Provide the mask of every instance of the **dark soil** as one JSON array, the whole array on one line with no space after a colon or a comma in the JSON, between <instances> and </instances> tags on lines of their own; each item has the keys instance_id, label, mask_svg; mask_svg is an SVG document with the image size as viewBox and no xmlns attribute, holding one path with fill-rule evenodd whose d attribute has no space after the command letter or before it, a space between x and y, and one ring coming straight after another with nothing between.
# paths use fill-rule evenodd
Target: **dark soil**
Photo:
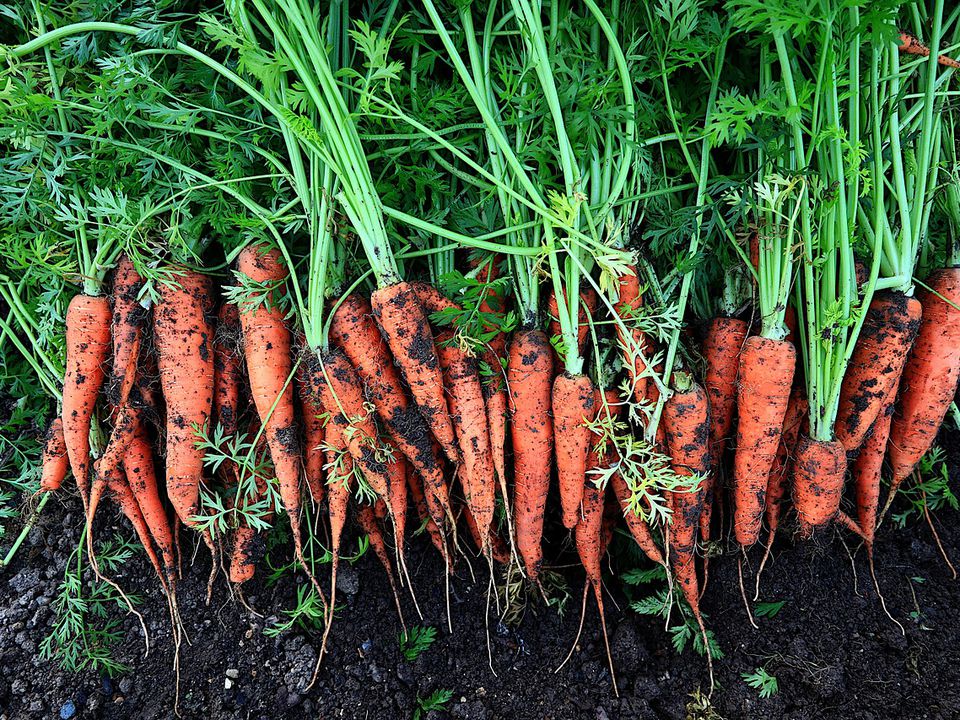
<instances>
[{"instance_id":1,"label":"dark soil","mask_svg":"<svg viewBox=\"0 0 960 720\"><path fill-rule=\"evenodd\" d=\"M208 561L203 548L179 590L181 612L193 645L182 648L180 711L184 718L411 718L419 698L441 688L453 691L448 714L430 713L427 718L495 719L560 718L717 718L688 708L691 692L707 689L706 665L691 649L678 656L661 621L631 612L615 578L606 578L620 609L608 600L608 624L622 695L612 693L595 611L591 606L578 652L560 674L554 674L576 632L582 572L567 570L573 596L564 618L532 601L517 631L490 628L496 675L488 668L484 625L485 577L481 562L473 562L480 581L472 583L464 567L452 585L453 636L444 632L442 563L431 545L419 537L410 543L409 565L428 624L440 629L436 643L413 663L403 659L397 642L399 627L384 573L372 553L341 569L340 612L316 687L306 690L320 640L295 630L275 640L263 635L264 622L229 597L221 578L210 607L203 605ZM832 531L809 542L793 544L785 534L764 577L762 599L786 602L775 618L758 619L759 631L748 624L738 588L736 553L714 559L703 608L726 656L715 663L714 711L724 718L806 719L960 718L960 583L953 580L924 522L897 532L889 522L881 528L877 544L877 575L891 613L905 626L906 636L885 616L875 596L862 549L852 563L838 534ZM76 500L59 498L50 504L11 567L0 576L0 718L55 718L73 702L77 718L172 718L173 661L166 609L151 570L141 558L126 564L117 579L124 588L140 594L154 649L146 660L137 622L125 619L126 638L115 654L133 671L107 681L90 671L73 675L40 658L38 649L51 624L50 604L81 523ZM261 570L245 591L249 604L270 616L292 606L296 587L291 577L267 588ZM947 554L960 561L960 513L944 511L936 520ZM740 676L762 666L779 679L779 694L764 700ZM416 617L409 601L404 602L408 622ZM116 523L104 509L104 525ZM954 451L950 467L960 466ZM750 555L755 567L760 548Z\"/></svg>"}]
</instances>

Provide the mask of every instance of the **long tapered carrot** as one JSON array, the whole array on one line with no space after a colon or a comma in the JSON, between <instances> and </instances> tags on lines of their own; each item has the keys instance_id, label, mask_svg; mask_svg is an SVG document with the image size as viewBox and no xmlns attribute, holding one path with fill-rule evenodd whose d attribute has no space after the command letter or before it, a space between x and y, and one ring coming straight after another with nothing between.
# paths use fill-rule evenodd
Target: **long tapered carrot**
<instances>
[{"instance_id":1,"label":"long tapered carrot","mask_svg":"<svg viewBox=\"0 0 960 720\"><path fill-rule=\"evenodd\" d=\"M444 558L448 572L453 572L452 554L448 552L445 538L429 511L422 478L415 472L409 472L407 476L408 487L420 520L422 527L426 529L432 543Z\"/></svg>"},{"instance_id":2,"label":"long tapered carrot","mask_svg":"<svg viewBox=\"0 0 960 720\"><path fill-rule=\"evenodd\" d=\"M132 261L124 253L118 261L114 274L113 287L113 308L111 324L111 334L113 345L113 360L108 395L112 405L119 409L126 403L136 378L142 330L146 315L146 310L137 300L143 285L143 279L136 270Z\"/></svg>"},{"instance_id":3,"label":"long tapered carrot","mask_svg":"<svg viewBox=\"0 0 960 720\"><path fill-rule=\"evenodd\" d=\"M859 454L852 464L851 471L854 483L857 512L857 523L869 553L872 550L877 523L877 514L879 503L882 467L890 432L894 407L889 401L876 420Z\"/></svg>"},{"instance_id":4,"label":"long tapered carrot","mask_svg":"<svg viewBox=\"0 0 960 720\"><path fill-rule=\"evenodd\" d=\"M554 444L561 502L562 522L567 529L573 529L577 523L586 475L591 434L588 424L593 419L595 412L594 386L591 380L584 375L573 376L565 373L555 378L552 391L552 409L554 421Z\"/></svg>"},{"instance_id":5,"label":"long tapered carrot","mask_svg":"<svg viewBox=\"0 0 960 720\"><path fill-rule=\"evenodd\" d=\"M165 591L169 590L166 579L167 575L153 545L153 539L132 491L121 472L112 476L108 488L112 497L133 527Z\"/></svg>"},{"instance_id":6,"label":"long tapered carrot","mask_svg":"<svg viewBox=\"0 0 960 720\"><path fill-rule=\"evenodd\" d=\"M401 626L406 628L400 603L394 571L385 539L383 530L378 520L374 507L367 504L362 504L357 507L356 518L361 530L367 535L370 545L385 571L395 599L397 611L401 622ZM383 501L378 499L377 503L382 505Z\"/></svg>"},{"instance_id":7,"label":"long tapered carrot","mask_svg":"<svg viewBox=\"0 0 960 720\"><path fill-rule=\"evenodd\" d=\"M522 330L514 335L509 351L508 382L512 420L511 427L515 461L514 520L517 547L529 577L533 582L538 579L543 557L541 544L545 508L552 464L554 431L550 413L553 370L552 348L546 335L540 330Z\"/></svg>"},{"instance_id":8,"label":"long tapered carrot","mask_svg":"<svg viewBox=\"0 0 960 720\"><path fill-rule=\"evenodd\" d=\"M700 523L700 532L704 541L711 540L711 525L715 486L723 457L732 430L737 396L737 383L740 361L740 352L746 339L749 325L746 321L728 317L717 317L712 320L703 344L703 354L706 364L704 384L710 403L710 445L713 471L705 482L704 495L704 507Z\"/></svg>"},{"instance_id":9,"label":"long tapered carrot","mask_svg":"<svg viewBox=\"0 0 960 720\"><path fill-rule=\"evenodd\" d=\"M929 57L931 50L917 38L911 34L906 32L901 32L898 39L898 50L907 54L925 57ZM952 68L960 68L960 62L947 56L941 54L937 56L938 64Z\"/></svg>"},{"instance_id":10,"label":"long tapered carrot","mask_svg":"<svg viewBox=\"0 0 960 720\"><path fill-rule=\"evenodd\" d=\"M214 366L215 376L214 415L225 436L232 436L237 434L239 427L241 405L241 389L244 384L242 355L240 341L240 319L237 305L230 303L223 303L219 309L214 341Z\"/></svg>"},{"instance_id":11,"label":"long tapered carrot","mask_svg":"<svg viewBox=\"0 0 960 720\"><path fill-rule=\"evenodd\" d=\"M640 401L645 399L648 379L645 373L646 367L644 355L648 351L645 333L635 326L637 314L643 303L637 267L631 266L627 272L620 276L618 283L618 302L613 306L616 313L626 327L616 324L617 338L624 364L630 377L634 400Z\"/></svg>"},{"instance_id":12,"label":"long tapered carrot","mask_svg":"<svg viewBox=\"0 0 960 720\"><path fill-rule=\"evenodd\" d=\"M260 299L242 303L239 308L244 353L251 397L261 420L278 482L280 496L288 515L297 558L302 559L302 537L300 529L300 452L292 380L293 369L292 336L278 303L288 272L283 263L278 249L269 249L256 245L247 245L237 257L237 272L269 290L267 301Z\"/></svg>"},{"instance_id":13,"label":"long tapered carrot","mask_svg":"<svg viewBox=\"0 0 960 720\"><path fill-rule=\"evenodd\" d=\"M314 503L321 504L325 497L325 487L323 467L324 463L323 445L325 440L325 411L320 400L311 390L306 363L301 362L295 370L295 385L300 406L303 425L303 466L306 483Z\"/></svg>"},{"instance_id":14,"label":"long tapered carrot","mask_svg":"<svg viewBox=\"0 0 960 720\"><path fill-rule=\"evenodd\" d=\"M490 344L483 354L483 359L490 371L488 375L482 378L482 387L486 410L488 429L494 465L501 493L505 494L507 478L506 463L506 439L509 413L508 392L503 363L507 357L505 338L501 337Z\"/></svg>"},{"instance_id":15,"label":"long tapered carrot","mask_svg":"<svg viewBox=\"0 0 960 720\"><path fill-rule=\"evenodd\" d=\"M900 292L877 293L871 302L841 386L837 416L834 428L836 438L849 453L859 449L871 427L900 380L908 354L920 326L922 307L919 301Z\"/></svg>"},{"instance_id":16,"label":"long tapered carrot","mask_svg":"<svg viewBox=\"0 0 960 720\"><path fill-rule=\"evenodd\" d=\"M48 427L42 457L40 492L51 492L60 488L69 470L70 465L65 442L61 417L55 417Z\"/></svg>"},{"instance_id":17,"label":"long tapered carrot","mask_svg":"<svg viewBox=\"0 0 960 720\"><path fill-rule=\"evenodd\" d=\"M354 294L345 297L334 315L330 329L330 337L344 352L358 373L377 412L396 444L425 482L431 501L429 505L436 521L443 527L449 515L449 492L443 473L443 459L431 437L431 431L415 405L410 402L389 348L374 320L370 303L362 296Z\"/></svg>"},{"instance_id":18,"label":"long tapered carrot","mask_svg":"<svg viewBox=\"0 0 960 720\"><path fill-rule=\"evenodd\" d=\"M902 481L911 474L922 456L931 448L948 409L956 393L960 371L960 311L953 305L960 305L960 268L947 268L932 272L925 282L931 290L922 289L917 294L923 308L921 323L914 345L903 372L900 384L900 398L891 424L888 452L891 469L891 484L888 507Z\"/></svg>"},{"instance_id":19,"label":"long tapered carrot","mask_svg":"<svg viewBox=\"0 0 960 720\"><path fill-rule=\"evenodd\" d=\"M211 294L211 284L208 277L193 271L185 270L176 276L174 284L161 284L157 289L159 297L154 310L154 333L161 388L166 404L166 483L168 497L182 524L193 526L198 507L199 488L203 473L204 450L197 447L195 428L208 427L213 403L214 370L212 342L214 330L208 311Z\"/></svg>"},{"instance_id":20,"label":"long tapered carrot","mask_svg":"<svg viewBox=\"0 0 960 720\"><path fill-rule=\"evenodd\" d=\"M842 489L847 466L845 448L840 441L817 441L805 436L799 440L795 454L793 500L798 517L802 534L807 537L815 529L825 525L835 518L839 509Z\"/></svg>"},{"instance_id":21,"label":"long tapered carrot","mask_svg":"<svg viewBox=\"0 0 960 720\"><path fill-rule=\"evenodd\" d=\"M648 523L637 513L630 509L630 500L631 494L626 482L620 473L616 473L611 476L611 484L628 528L635 541L651 561L661 565L665 565L663 555L654 538Z\"/></svg>"},{"instance_id":22,"label":"long tapered carrot","mask_svg":"<svg viewBox=\"0 0 960 720\"><path fill-rule=\"evenodd\" d=\"M790 399L776 456L767 482L765 516L769 532L767 544L768 551L772 544L782 516L782 507L787 495L789 473L803 423L808 413L809 404L801 388L795 387L791 393Z\"/></svg>"},{"instance_id":23,"label":"long tapered carrot","mask_svg":"<svg viewBox=\"0 0 960 720\"><path fill-rule=\"evenodd\" d=\"M328 512L331 530L331 592L330 609L335 607L336 586L339 564L340 549L347 516L347 511L352 489L353 471L353 459L347 448L347 440L342 426L330 421L326 435L327 455L326 459Z\"/></svg>"},{"instance_id":24,"label":"long tapered carrot","mask_svg":"<svg viewBox=\"0 0 960 720\"><path fill-rule=\"evenodd\" d=\"M744 547L752 546L759 537L767 482L779 443L790 394L796 359L795 347L788 342L753 335L744 342L740 356L737 408L739 417L733 478L734 490L734 532L737 542Z\"/></svg>"},{"instance_id":25,"label":"long tapered carrot","mask_svg":"<svg viewBox=\"0 0 960 720\"><path fill-rule=\"evenodd\" d=\"M410 283L401 282L394 285L377 289L371 296L372 309L395 360L408 384L419 409L435 437L451 461L456 462L457 457L456 441L445 398L441 372L437 358L434 340L426 313Z\"/></svg>"},{"instance_id":26,"label":"long tapered carrot","mask_svg":"<svg viewBox=\"0 0 960 720\"><path fill-rule=\"evenodd\" d=\"M173 588L177 570L173 536L168 518L160 496L153 456L153 450L142 422L138 422L137 427L125 451L122 464L128 483L150 533L161 554L168 584Z\"/></svg>"},{"instance_id":27,"label":"long tapered carrot","mask_svg":"<svg viewBox=\"0 0 960 720\"><path fill-rule=\"evenodd\" d=\"M448 394L448 402L462 460L458 469L467 504L483 539L488 536L493 520L495 501L495 483L494 470L482 390L475 359L469 356L455 344L452 333L446 332L437 336L437 352Z\"/></svg>"},{"instance_id":28,"label":"long tapered carrot","mask_svg":"<svg viewBox=\"0 0 960 720\"><path fill-rule=\"evenodd\" d=\"M109 303L105 297L78 295L71 300L66 313L66 358L62 410L63 434L71 469L80 490L81 498L86 506L89 491L91 462L89 438L92 417L100 391L105 381L104 367L111 350L110 326L111 314Z\"/></svg>"}]
</instances>

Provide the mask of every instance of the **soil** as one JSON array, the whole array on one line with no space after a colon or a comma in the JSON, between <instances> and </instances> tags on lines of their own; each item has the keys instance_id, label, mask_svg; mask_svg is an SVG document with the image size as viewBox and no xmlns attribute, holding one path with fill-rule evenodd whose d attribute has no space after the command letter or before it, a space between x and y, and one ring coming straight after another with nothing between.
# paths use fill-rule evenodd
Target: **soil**
<instances>
[{"instance_id":1,"label":"soil","mask_svg":"<svg viewBox=\"0 0 960 720\"><path fill-rule=\"evenodd\" d=\"M675 653L661 620L633 613L615 576L626 568L625 552L608 577L607 619L621 696L613 695L595 611L590 605L582 639L568 666L554 674L577 632L582 571L564 569L573 596L563 617L532 599L518 628L509 631L490 620L494 674L488 665L484 616L486 577L482 563L475 561L476 583L463 566L452 584L451 605L455 634L446 634L441 559L422 536L411 541L408 562L426 620L415 622L439 629L437 641L414 662L403 659L398 642L399 625L386 578L373 553L341 566L340 610L317 684L307 691L320 638L296 629L273 639L263 634L265 619L251 614L219 580L210 607L204 603L209 560L202 547L178 591L180 610L192 643L181 652L180 711L183 718L376 718L413 718L418 700L442 688L453 692L446 712L423 713L425 719L481 720L662 718L671 719L756 718L802 720L960 717L960 584L952 578L925 522L898 531L887 522L878 533L876 572L890 613L904 625L905 636L885 614L875 595L862 549L851 559L837 531L795 544L786 530L764 575L762 600L785 602L774 618L758 618L759 630L749 624L738 588L737 554L731 550L710 561L710 582L702 607L726 657L714 662L716 686L710 710L699 710L689 694L709 689L705 662L691 650ZM139 557L126 563L115 579L126 589L138 593L154 649L145 660L139 625L130 616L122 622L126 637L114 654L132 670L109 680L92 671L69 673L38 655L52 619L51 602L81 525L78 500L60 495L51 502L12 565L0 577L0 719L76 717L81 718L172 718L174 693L173 655L165 605L150 567ZM270 616L293 606L297 580L290 576L268 586L263 567L245 589L247 603ZM946 553L960 562L960 512L944 510L935 519ZM741 677L761 666L778 679L779 693L764 700ZM100 534L124 526L104 510ZM960 467L960 450L951 450L951 471ZM747 586L761 551L751 552ZM408 622L416 617L410 600L403 599Z\"/></svg>"}]
</instances>

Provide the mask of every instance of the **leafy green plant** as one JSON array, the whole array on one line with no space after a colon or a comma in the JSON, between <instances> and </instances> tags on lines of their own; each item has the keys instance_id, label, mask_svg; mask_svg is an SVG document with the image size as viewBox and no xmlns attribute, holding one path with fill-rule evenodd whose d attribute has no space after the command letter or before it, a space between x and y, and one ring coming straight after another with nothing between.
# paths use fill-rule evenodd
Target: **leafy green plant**
<instances>
[{"instance_id":1,"label":"leafy green plant","mask_svg":"<svg viewBox=\"0 0 960 720\"><path fill-rule=\"evenodd\" d=\"M453 690L439 689L432 692L431 694L424 698L418 695L416 701L417 705L414 711L413 720L420 720L424 714L434 711L443 711L452 698L453 694Z\"/></svg>"},{"instance_id":2,"label":"leafy green plant","mask_svg":"<svg viewBox=\"0 0 960 720\"><path fill-rule=\"evenodd\" d=\"M916 483L903 483L898 492L902 509L892 513L891 517L896 526L902 528L912 521L922 520L928 512L934 512L948 508L956 511L960 505L958 499L950 487L950 477L946 454L940 447L935 447L922 458L915 473Z\"/></svg>"},{"instance_id":3,"label":"leafy green plant","mask_svg":"<svg viewBox=\"0 0 960 720\"><path fill-rule=\"evenodd\" d=\"M758 691L759 697L765 699L771 697L779 692L779 688L778 679L772 675L763 667L758 667L752 672L743 672L741 676L748 686Z\"/></svg>"},{"instance_id":4,"label":"leafy green plant","mask_svg":"<svg viewBox=\"0 0 960 720\"><path fill-rule=\"evenodd\" d=\"M326 616L324 602L313 585L300 585L297 591L297 601L295 607L289 610L282 610L281 614L286 618L264 629L264 634L268 637L276 637L295 627L309 631L321 630L324 626Z\"/></svg>"},{"instance_id":5,"label":"leafy green plant","mask_svg":"<svg viewBox=\"0 0 960 720\"><path fill-rule=\"evenodd\" d=\"M773 618L782 610L786 603L786 601L774 601L772 602L760 602L755 605L754 610L754 615L757 617L768 618Z\"/></svg>"},{"instance_id":6,"label":"leafy green plant","mask_svg":"<svg viewBox=\"0 0 960 720\"><path fill-rule=\"evenodd\" d=\"M413 662L435 642L437 634L436 628L429 626L414 626L407 630L401 632L399 636L399 643L401 652L407 661Z\"/></svg>"}]
</instances>

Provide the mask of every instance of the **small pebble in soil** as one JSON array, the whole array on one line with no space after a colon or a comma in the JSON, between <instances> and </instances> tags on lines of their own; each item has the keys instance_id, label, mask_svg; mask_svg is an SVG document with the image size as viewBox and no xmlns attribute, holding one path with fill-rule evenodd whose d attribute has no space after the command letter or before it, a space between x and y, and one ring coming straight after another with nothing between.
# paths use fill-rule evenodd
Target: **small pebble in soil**
<instances>
[{"instance_id":1,"label":"small pebble in soil","mask_svg":"<svg viewBox=\"0 0 960 720\"><path fill-rule=\"evenodd\" d=\"M234 668L228 668L225 673L227 678L233 679L237 679L239 675L239 671Z\"/></svg>"},{"instance_id":2,"label":"small pebble in soil","mask_svg":"<svg viewBox=\"0 0 960 720\"><path fill-rule=\"evenodd\" d=\"M69 700L63 704L60 709L59 716L62 720L69 720L75 716L76 712L76 706L72 700Z\"/></svg>"},{"instance_id":3,"label":"small pebble in soil","mask_svg":"<svg viewBox=\"0 0 960 720\"><path fill-rule=\"evenodd\" d=\"M121 694L125 695L129 694L133 686L133 681L129 678L122 678L119 683L119 690Z\"/></svg>"},{"instance_id":4,"label":"small pebble in soil","mask_svg":"<svg viewBox=\"0 0 960 720\"><path fill-rule=\"evenodd\" d=\"M101 690L103 694L108 695L113 695L113 682L109 676L103 676L101 679Z\"/></svg>"}]
</instances>

